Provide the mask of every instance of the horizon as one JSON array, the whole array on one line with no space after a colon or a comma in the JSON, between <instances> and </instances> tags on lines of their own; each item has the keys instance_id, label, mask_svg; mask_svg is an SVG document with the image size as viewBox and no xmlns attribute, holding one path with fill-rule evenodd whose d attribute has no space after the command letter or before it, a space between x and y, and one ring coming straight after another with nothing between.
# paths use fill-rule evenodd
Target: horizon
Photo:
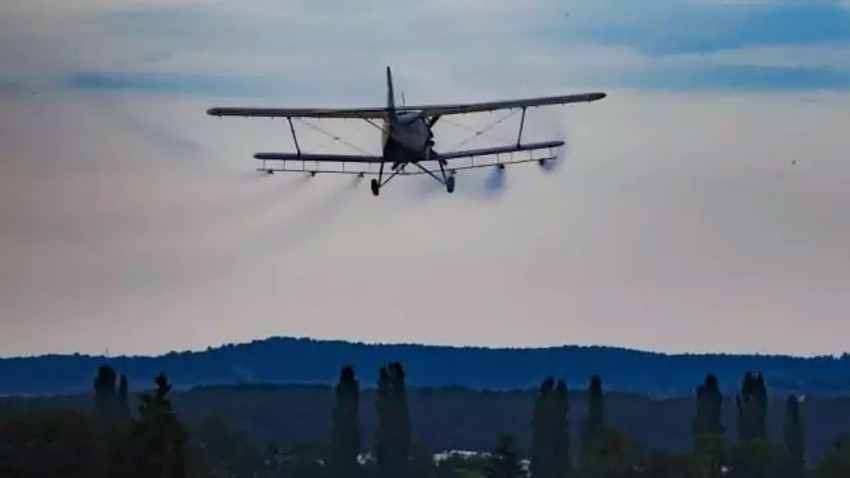
<instances>
[{"instance_id":1,"label":"horizon","mask_svg":"<svg viewBox=\"0 0 850 478\"><path fill-rule=\"evenodd\" d=\"M413 347L456 350L469 349L489 351L532 351L566 349L574 348L583 349L615 350L668 357L744 357L767 358L786 358L803 360L820 359L842 360L847 357L850 353L811 355L799 355L779 353L702 351L669 352L600 344L564 344L529 346L510 346L500 347L488 345L436 343L400 342L375 342L328 338L319 338L304 336L288 336L278 335L244 341L212 344L202 348L175 350L144 354L113 354L105 352L101 354L71 351L41 353L34 355L20 355L12 356L0 355L0 360L17 359L34 359L42 357L66 357L73 356L89 358L118 359L149 358L161 358L173 354L192 354L209 352L228 347L249 346L253 344L278 340L307 341L331 344L342 344L372 347Z\"/></svg>"}]
</instances>

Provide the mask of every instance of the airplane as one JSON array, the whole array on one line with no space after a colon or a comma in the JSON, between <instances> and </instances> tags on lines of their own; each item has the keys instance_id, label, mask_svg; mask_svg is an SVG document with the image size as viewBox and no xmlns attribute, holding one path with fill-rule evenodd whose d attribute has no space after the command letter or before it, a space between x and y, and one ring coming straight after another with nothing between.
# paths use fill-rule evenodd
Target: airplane
<instances>
[{"instance_id":1,"label":"airplane","mask_svg":"<svg viewBox=\"0 0 850 478\"><path fill-rule=\"evenodd\" d=\"M505 165L537 161L541 166L558 158L551 151L564 145L564 141L551 141L522 144L522 134L527 108L597 101L605 98L608 94L600 92L477 103L412 106L396 106L391 67L386 66L387 93L387 106L367 108L283 108L215 107L207 110L208 115L219 117L258 117L287 119L296 149L296 153L261 152L254 154L254 158L263 162L263 166L257 170L271 174L278 172L309 172L313 177L318 173L356 174L360 177L367 175L378 176L371 180L371 189L374 196L396 175L427 174L444 186L449 194L455 190L455 171L492 166L504 169ZM511 145L440 153L434 149L434 126L442 116L521 109L522 117L516 143ZM342 119L363 119L381 131L382 155L371 155L306 153L301 151L293 124L293 118ZM474 158L520 152L533 152L548 149L550 153L547 157L502 161L492 164L475 164ZM364 166L379 165L378 172L346 169L345 164ZM341 169L320 170L319 163L341 163ZM449 162L470 157L472 164L464 166L449 166ZM281 167L266 167L266 161L281 161ZM301 162L301 168L287 167L287 161ZM307 161L316 163L318 168L307 170ZM436 170L425 166L435 163L439 166L439 176ZM412 165L420 171L406 171L407 167ZM385 165L389 165L391 172L384 173ZM479 130L476 135L485 133Z\"/></svg>"}]
</instances>

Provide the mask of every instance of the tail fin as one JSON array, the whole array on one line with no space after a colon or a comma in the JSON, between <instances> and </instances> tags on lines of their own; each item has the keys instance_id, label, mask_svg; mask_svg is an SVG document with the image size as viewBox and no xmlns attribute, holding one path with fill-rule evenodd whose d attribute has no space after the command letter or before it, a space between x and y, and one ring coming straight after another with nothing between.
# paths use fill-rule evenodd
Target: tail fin
<instances>
[{"instance_id":1,"label":"tail fin","mask_svg":"<svg viewBox=\"0 0 850 478\"><path fill-rule=\"evenodd\" d=\"M392 77L390 66L387 66L386 70L387 76L387 108L391 117L395 117L395 102L393 86Z\"/></svg>"}]
</instances>

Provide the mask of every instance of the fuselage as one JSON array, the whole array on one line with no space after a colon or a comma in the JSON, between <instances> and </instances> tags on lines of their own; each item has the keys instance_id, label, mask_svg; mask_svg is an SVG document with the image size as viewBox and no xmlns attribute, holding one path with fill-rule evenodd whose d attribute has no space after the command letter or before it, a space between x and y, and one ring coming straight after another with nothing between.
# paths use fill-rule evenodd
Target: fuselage
<instances>
[{"instance_id":1,"label":"fuselage","mask_svg":"<svg viewBox=\"0 0 850 478\"><path fill-rule=\"evenodd\" d=\"M406 111L389 115L384 121L382 140L382 149L385 161L395 163L417 162L428 157L433 145L433 134L426 119L418 112Z\"/></svg>"}]
</instances>

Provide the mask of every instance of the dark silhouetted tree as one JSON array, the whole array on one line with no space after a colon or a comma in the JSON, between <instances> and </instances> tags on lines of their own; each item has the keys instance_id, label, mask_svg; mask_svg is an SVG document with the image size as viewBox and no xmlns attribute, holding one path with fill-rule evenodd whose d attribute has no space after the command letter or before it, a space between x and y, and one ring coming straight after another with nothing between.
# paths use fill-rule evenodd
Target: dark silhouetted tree
<instances>
[{"instance_id":1,"label":"dark silhouetted tree","mask_svg":"<svg viewBox=\"0 0 850 478\"><path fill-rule=\"evenodd\" d=\"M39 409L13 411L4 409L0 416L0 477L67 478L91 478L101 475L97 446L97 437L90 417L74 410L43 408Z\"/></svg>"},{"instance_id":2,"label":"dark silhouetted tree","mask_svg":"<svg viewBox=\"0 0 850 478\"><path fill-rule=\"evenodd\" d=\"M118 417L124 420L129 420L130 416L130 411L128 391L128 381L126 375L122 374L120 378L118 390Z\"/></svg>"},{"instance_id":3,"label":"dark silhouetted tree","mask_svg":"<svg viewBox=\"0 0 850 478\"><path fill-rule=\"evenodd\" d=\"M98 368L97 376L94 380L95 404L95 414L99 422L103 425L111 422L117 417L118 409L118 404L116 392L116 373L109 365L104 365Z\"/></svg>"},{"instance_id":4,"label":"dark silhouetted tree","mask_svg":"<svg viewBox=\"0 0 850 478\"><path fill-rule=\"evenodd\" d=\"M787 398L784 431L786 448L789 454L789 459L788 474L789 478L802 478L805 474L805 453L804 432L800 410L800 403L796 397L792 395Z\"/></svg>"},{"instance_id":5,"label":"dark silhouetted tree","mask_svg":"<svg viewBox=\"0 0 850 478\"><path fill-rule=\"evenodd\" d=\"M341 370L339 381L335 389L335 403L332 413L332 432L330 470L331 478L350 478L358 476L360 467L357 458L360 451L360 434L358 422L359 398L359 383L356 378L354 368L347 366Z\"/></svg>"},{"instance_id":6,"label":"dark silhouetted tree","mask_svg":"<svg viewBox=\"0 0 850 478\"><path fill-rule=\"evenodd\" d=\"M378 414L378 427L376 445L376 473L378 478L393 478L407 476L411 445L412 426L407 401L404 371L400 363L394 362L380 370L378 385L377 410Z\"/></svg>"},{"instance_id":7,"label":"dark silhouetted tree","mask_svg":"<svg viewBox=\"0 0 850 478\"><path fill-rule=\"evenodd\" d=\"M850 476L850 434L843 434L834 440L832 447L826 453L822 460L813 469L811 475L814 478L845 478Z\"/></svg>"},{"instance_id":8,"label":"dark silhouetted tree","mask_svg":"<svg viewBox=\"0 0 850 478\"><path fill-rule=\"evenodd\" d=\"M747 372L744 377L740 393L735 397L738 410L738 438L742 441L766 438L767 393L764 380L761 374L754 374Z\"/></svg>"},{"instance_id":9,"label":"dark silhouetted tree","mask_svg":"<svg viewBox=\"0 0 850 478\"><path fill-rule=\"evenodd\" d=\"M731 447L729 457L728 470L725 475L729 478L780 478L784 476L788 459L787 451L780 445L764 438L755 438L749 440L737 442Z\"/></svg>"},{"instance_id":10,"label":"dark silhouetted tree","mask_svg":"<svg viewBox=\"0 0 850 478\"><path fill-rule=\"evenodd\" d=\"M702 385L697 388L696 413L692 424L692 428L695 436L706 434L718 434L722 435L725 431L721 420L722 404L723 399L717 378L713 375L709 374Z\"/></svg>"},{"instance_id":11,"label":"dark silhouetted tree","mask_svg":"<svg viewBox=\"0 0 850 478\"><path fill-rule=\"evenodd\" d=\"M116 373L109 365L99 367L97 375L93 382L94 388L94 407L96 443L97 462L97 470L92 474L99 477L120 475L125 466L124 459L126 452L129 413L124 415L123 406L126 402L126 380L122 374L123 392L120 388L116 394Z\"/></svg>"},{"instance_id":12,"label":"dark silhouetted tree","mask_svg":"<svg viewBox=\"0 0 850 478\"><path fill-rule=\"evenodd\" d=\"M411 454L408 469L408 477L413 478L432 478L437 471L434 463L433 454L428 447L420 444L415 444L411 446Z\"/></svg>"},{"instance_id":13,"label":"dark silhouetted tree","mask_svg":"<svg viewBox=\"0 0 850 478\"><path fill-rule=\"evenodd\" d=\"M146 393L142 394L138 420L133 421L130 439L131 456L130 469L127 476L142 477L181 478L185 477L187 434L183 426L175 415L168 395L172 388L164 374L160 374L155 381L157 388L153 395Z\"/></svg>"},{"instance_id":14,"label":"dark silhouetted tree","mask_svg":"<svg viewBox=\"0 0 850 478\"><path fill-rule=\"evenodd\" d=\"M560 478L564 478L568 476L571 470L570 457L570 446L569 423L568 415L569 411L569 398L566 384L563 380L559 380L555 389L555 415L553 418L553 434L555 438L553 445L554 449L554 459L556 466L556 477Z\"/></svg>"},{"instance_id":15,"label":"dark silhouetted tree","mask_svg":"<svg viewBox=\"0 0 850 478\"><path fill-rule=\"evenodd\" d=\"M637 442L628 434L613 427L603 424L594 430L589 441L585 443L579 455L578 466L579 475L583 478L629 478L641 476L640 471L645 468L645 459L643 450Z\"/></svg>"},{"instance_id":16,"label":"dark silhouetted tree","mask_svg":"<svg viewBox=\"0 0 850 478\"><path fill-rule=\"evenodd\" d=\"M532 476L536 478L548 478L553 476L554 464L551 457L551 443L553 442L550 424L550 418L553 414L551 410L553 401L552 396L555 381L553 377L548 377L543 381L535 398L532 414L532 431L531 462L530 466Z\"/></svg>"},{"instance_id":17,"label":"dark silhouetted tree","mask_svg":"<svg viewBox=\"0 0 850 478\"><path fill-rule=\"evenodd\" d=\"M720 478L723 474L723 470L728 461L729 451L723 435L715 434L701 434L696 437L692 453L692 457L695 467L699 471L698 476L706 478Z\"/></svg>"},{"instance_id":18,"label":"dark silhouetted tree","mask_svg":"<svg viewBox=\"0 0 850 478\"><path fill-rule=\"evenodd\" d=\"M562 478L568 476L570 469L570 447L568 414L569 408L568 391L565 383L561 380L555 381L554 377L549 377L542 383L535 401L532 414L532 434L531 471L532 475L538 478Z\"/></svg>"},{"instance_id":19,"label":"dark silhouetted tree","mask_svg":"<svg viewBox=\"0 0 850 478\"><path fill-rule=\"evenodd\" d=\"M604 401L601 378L595 374L591 379L590 383L588 401L588 413L586 421L584 425L583 434L583 443L585 444L592 440L595 433L605 425L604 408Z\"/></svg>"},{"instance_id":20,"label":"dark silhouetted tree","mask_svg":"<svg viewBox=\"0 0 850 478\"><path fill-rule=\"evenodd\" d=\"M519 454L516 448L512 437L508 435L503 435L498 438L496 446L483 473L486 478L518 478L528 476L522 465Z\"/></svg>"}]
</instances>

